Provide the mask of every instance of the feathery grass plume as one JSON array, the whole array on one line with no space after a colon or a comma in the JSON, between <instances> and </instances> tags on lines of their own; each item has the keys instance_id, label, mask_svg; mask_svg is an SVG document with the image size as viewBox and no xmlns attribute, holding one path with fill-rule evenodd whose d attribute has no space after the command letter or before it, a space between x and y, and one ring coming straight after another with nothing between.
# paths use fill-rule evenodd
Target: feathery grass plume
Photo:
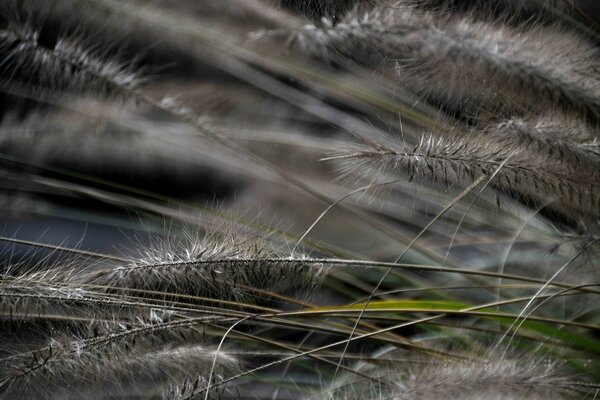
<instances>
[{"instance_id":1,"label":"feathery grass plume","mask_svg":"<svg viewBox=\"0 0 600 400\"><path fill-rule=\"evenodd\" d=\"M101 292L68 284L51 284L35 280L36 275L10 279L5 279L0 285L0 320L10 322L17 333L20 329L20 324L27 322L30 324L23 324L25 329L31 330L31 322L35 323L39 331L44 333L61 331L81 335L108 333L116 326L134 326L140 324L160 321L165 322L172 319L173 314L171 310L141 301L133 297L127 299L120 295L107 295Z\"/></svg>"},{"instance_id":2,"label":"feathery grass plume","mask_svg":"<svg viewBox=\"0 0 600 400\"><path fill-rule=\"evenodd\" d=\"M130 91L137 88L144 82L141 71L134 58L123 62L113 55L119 51L94 42L83 37L73 37L60 36L49 48L39 42L40 32L28 22L20 24L11 20L0 31L0 52L4 57L0 67L0 77L10 85L26 82L41 88L75 92L79 95L90 94L99 94L122 95L124 91Z\"/></svg>"},{"instance_id":3,"label":"feathery grass plume","mask_svg":"<svg viewBox=\"0 0 600 400\"><path fill-rule=\"evenodd\" d=\"M416 369L410 370L397 393L398 397L410 397L416 399L437 399L459 397L466 399L524 399L571 398L575 393L570 388L571 384L568 375L563 375L556 364L542 360L505 360L494 358L482 362L464 361L449 362L436 365L417 365Z\"/></svg>"},{"instance_id":4,"label":"feathery grass plume","mask_svg":"<svg viewBox=\"0 0 600 400\"><path fill-rule=\"evenodd\" d=\"M203 197L221 199L240 186L241 178L236 173L240 168L229 162L225 154L218 154L196 145L202 143L202 139L187 127L181 124L165 121L155 121L128 108L118 107L114 104L80 99L72 106L82 113L62 111L49 114L45 112L31 113L25 118L6 116L0 125L0 151L8 158L15 158L25 163L66 170L97 177L107 178L112 181L155 191L159 185L161 193L194 195L198 198ZM209 192L202 184L190 189L189 181L200 181L212 188ZM15 170L28 169L22 166L12 165ZM69 107L72 103L64 101L63 105Z\"/></svg>"},{"instance_id":5,"label":"feathery grass plume","mask_svg":"<svg viewBox=\"0 0 600 400\"><path fill-rule=\"evenodd\" d=\"M101 318L102 313L105 319L114 316L114 310L109 309L106 314L99 311L111 303L109 301L103 302L101 296L80 288L54 286L21 280L19 281L9 281L0 283L0 318L12 320L22 320L39 318L71 321L83 321L88 322L94 319ZM115 303L114 308L117 308Z\"/></svg>"},{"instance_id":6,"label":"feathery grass plume","mask_svg":"<svg viewBox=\"0 0 600 400\"><path fill-rule=\"evenodd\" d=\"M533 19L540 22L557 20L561 16L575 16L579 6L577 0L485 0L481 1L475 0L411 0L414 5L428 8L474 13L479 16L485 17L489 16L493 18L503 17L509 20L515 20L522 22Z\"/></svg>"},{"instance_id":7,"label":"feathery grass plume","mask_svg":"<svg viewBox=\"0 0 600 400\"><path fill-rule=\"evenodd\" d=\"M0 321L12 326L13 333L7 343L20 341L19 332L41 336L59 332L70 335L86 336L90 335L106 334L118 327L169 321L174 315L170 309L132 297L128 298L119 293L114 295L78 283L70 284L85 268L97 269L115 262L94 260L88 255L71 254L67 255L56 254L56 251L49 251L42 255L32 254L21 256L22 260L5 267L0 280Z\"/></svg>"},{"instance_id":8,"label":"feathery grass plume","mask_svg":"<svg viewBox=\"0 0 600 400\"><path fill-rule=\"evenodd\" d=\"M593 157L595 164L586 168L587 175L581 175L581 170L578 166L531 151L530 147L521 146L514 138L495 131L493 135L485 135L475 132L468 134L447 133L442 136L427 134L422 135L419 142L413 147L407 145L398 138L392 137L363 146L356 146L342 154L328 158L345 161L344 173L364 173L369 170L393 172L405 174L411 178L430 179L448 185L459 183L465 184L483 175L491 177L497 172L490 185L510 194L517 194L526 200L544 205L548 200L553 200L547 206L569 216L588 215L597 216L600 211L600 170L593 170L598 161Z\"/></svg>"},{"instance_id":9,"label":"feathery grass plume","mask_svg":"<svg viewBox=\"0 0 600 400\"><path fill-rule=\"evenodd\" d=\"M483 358L468 358L456 360L424 359L416 359L399 363L383 373L395 375L396 387L374 396L368 394L369 388L351 385L352 389L342 388L340 394L331 396L331 398L357 399L362 398L378 398L424 400L459 399L478 400L503 400L516 399L541 400L550 398L557 399L569 399L592 391L584 386L578 387L572 373L568 372L556 361L528 356L519 358L503 359L497 355L490 355Z\"/></svg>"},{"instance_id":10,"label":"feathery grass plume","mask_svg":"<svg viewBox=\"0 0 600 400\"><path fill-rule=\"evenodd\" d=\"M279 0L280 4L293 10L300 12L313 19L318 19L322 17L333 18L337 18L349 10L355 5L360 3L362 3L356 0ZM375 0L367 0L364 2L372 4Z\"/></svg>"},{"instance_id":11,"label":"feathery grass plume","mask_svg":"<svg viewBox=\"0 0 600 400\"><path fill-rule=\"evenodd\" d=\"M218 356L214 349L201 345L164 346L156 349L148 349L138 344L109 343L99 347L88 344L85 340L69 341L62 339L54 339L46 349L19 354L0 360L0 399L24 398L33 399L58 399L146 397L165 399L184 398L196 388L207 385L213 361L217 357L216 368L214 372L216 376L237 371L237 360L225 351L219 351ZM213 394L224 393L217 389Z\"/></svg>"},{"instance_id":12,"label":"feathery grass plume","mask_svg":"<svg viewBox=\"0 0 600 400\"><path fill-rule=\"evenodd\" d=\"M151 245L140 248L140 257L131 259L130 264L107 268L81 275L80 283L99 285L109 290L113 288L124 288L155 291L173 294L191 295L223 300L242 301L258 301L263 295L255 292L251 289L267 290L279 293L297 289L309 292L319 284L324 274L324 267L318 264L305 262L304 257L292 257L284 254L268 242L268 237L263 235L251 235L229 229L222 233L201 232L197 230L188 230L180 237L156 238Z\"/></svg>"},{"instance_id":13,"label":"feathery grass plume","mask_svg":"<svg viewBox=\"0 0 600 400\"><path fill-rule=\"evenodd\" d=\"M526 149L534 156L560 162L578 174L586 173L591 182L597 181L600 168L600 159L597 148L600 137L600 132L591 128L575 120L568 120L559 116L542 116L523 119L515 118L497 122L481 128L483 134L509 142L514 142L515 147Z\"/></svg>"},{"instance_id":14,"label":"feathery grass plume","mask_svg":"<svg viewBox=\"0 0 600 400\"><path fill-rule=\"evenodd\" d=\"M576 35L566 31L560 26L544 27L540 26L512 28L431 12L421 11L396 0L388 6L378 6L365 13L351 12L335 25L329 20L321 26L309 26L295 36L306 50L329 60L342 63L349 60L377 68L385 65L396 73L401 83L433 103L469 117L476 115L482 110L520 114L547 112L559 108L576 113L596 122L600 116L600 77L595 69L600 60L599 51Z\"/></svg>"}]
</instances>

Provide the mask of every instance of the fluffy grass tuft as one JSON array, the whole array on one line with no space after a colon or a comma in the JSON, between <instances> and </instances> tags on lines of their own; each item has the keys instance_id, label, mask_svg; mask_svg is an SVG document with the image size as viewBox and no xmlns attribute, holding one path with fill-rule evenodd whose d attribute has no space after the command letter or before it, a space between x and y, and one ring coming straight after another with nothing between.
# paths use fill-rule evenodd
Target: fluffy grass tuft
<instances>
[{"instance_id":1,"label":"fluffy grass tuft","mask_svg":"<svg viewBox=\"0 0 600 400\"><path fill-rule=\"evenodd\" d=\"M102 286L108 288L124 288L187 295L242 302L247 301L252 302L263 296L253 293L253 289L281 292L297 289L309 291L318 286L324 272L323 266L305 261L303 257L294 258L270 247L265 237L245 236L238 232L228 232L221 234L187 232L180 238L155 239L153 243L140 249L140 256L132 259L127 265L118 266L84 274L78 281L87 285Z\"/></svg>"}]
</instances>

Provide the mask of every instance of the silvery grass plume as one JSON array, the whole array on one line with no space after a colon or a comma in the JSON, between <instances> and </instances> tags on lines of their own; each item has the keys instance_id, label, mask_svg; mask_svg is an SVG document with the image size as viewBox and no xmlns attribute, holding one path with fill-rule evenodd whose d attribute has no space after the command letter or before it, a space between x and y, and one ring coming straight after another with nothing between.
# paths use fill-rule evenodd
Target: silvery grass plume
<instances>
[{"instance_id":1,"label":"silvery grass plume","mask_svg":"<svg viewBox=\"0 0 600 400\"><path fill-rule=\"evenodd\" d=\"M4 274L0 283L0 314L3 321L14 325L16 331L25 330L30 325L36 325L35 330L29 328L31 334L43 336L51 332L60 331L81 336L105 334L117 328L149 323L170 321L175 315L172 310L158 304L135 297L125 298L122 293L110 294L91 285L87 286L76 282L77 270L87 263L79 259L69 265L63 262L34 271Z\"/></svg>"},{"instance_id":2,"label":"silvery grass plume","mask_svg":"<svg viewBox=\"0 0 600 400\"><path fill-rule=\"evenodd\" d=\"M119 51L103 48L94 43L88 43L82 38L64 36L57 39L53 46L47 47L41 44L39 40L40 31L27 22L23 24L11 21L0 30L0 49L5 55L0 71L24 83L31 83L42 88L50 89L75 91L79 93L109 93L118 95L138 88L142 82L140 69L136 65L135 61L122 62L108 55Z\"/></svg>"},{"instance_id":3,"label":"silvery grass plume","mask_svg":"<svg viewBox=\"0 0 600 400\"><path fill-rule=\"evenodd\" d=\"M318 20L322 17L334 18L338 18L349 10L361 3L365 3L369 5L375 4L378 0L368 0L361 2L354 0L278 0L282 5L296 11L298 11L310 18Z\"/></svg>"},{"instance_id":4,"label":"silvery grass plume","mask_svg":"<svg viewBox=\"0 0 600 400\"><path fill-rule=\"evenodd\" d=\"M330 21L303 29L295 37L306 50L324 59L341 64L353 62L385 71L396 76L400 85L410 88L422 98L452 112L471 118L488 112L524 115L558 109L576 113L596 124L600 115L600 77L596 67L600 58L598 50L576 34L566 31L559 25L550 27L532 26L512 28L434 12L421 11L403 2L392 2L387 6L379 6L364 12L350 12L336 24Z\"/></svg>"},{"instance_id":5,"label":"silvery grass plume","mask_svg":"<svg viewBox=\"0 0 600 400\"><path fill-rule=\"evenodd\" d=\"M417 365L416 369L408 372L397 393L398 398L429 399L437 399L459 397L472 400L479 399L542 399L550 397L567 399L574 395L573 391L569 390L570 383L568 377L562 374L554 363L541 360L530 361L526 360L503 360L495 357L489 360L479 361L464 361L452 362L429 365Z\"/></svg>"},{"instance_id":6,"label":"silvery grass plume","mask_svg":"<svg viewBox=\"0 0 600 400\"><path fill-rule=\"evenodd\" d=\"M78 287L48 284L42 281L35 281L30 277L22 278L5 278L0 287L0 312L4 320L12 321L16 324L25 321L34 321L41 326L45 324L51 327L65 325L86 330L93 329L100 329L106 325L121 323L128 321L136 322L145 313L150 314L146 308L133 306L129 308L124 305L121 298L105 296L96 292Z\"/></svg>"},{"instance_id":7,"label":"silvery grass plume","mask_svg":"<svg viewBox=\"0 0 600 400\"><path fill-rule=\"evenodd\" d=\"M167 294L178 294L241 302L245 301L254 302L262 298L264 290L281 293L292 290L298 290L308 293L319 285L325 271L324 267L301 256L290 257L272 246L264 235L247 235L231 230L226 230L221 233L187 231L180 237L157 238L150 244L140 249L140 257L132 258L129 264L99 269L85 274L75 280L84 284L104 287L108 290L115 288L121 288L152 291Z\"/></svg>"},{"instance_id":8,"label":"silvery grass plume","mask_svg":"<svg viewBox=\"0 0 600 400\"><path fill-rule=\"evenodd\" d=\"M581 4L571 0L500 0L478 1L450 0L406 0L401 4L408 4L420 8L448 12L462 12L469 13L474 17L495 19L504 18L507 23L516 23L534 19L538 22L546 22L560 20L565 17L577 17L577 12L582 10ZM338 19L354 7L363 7L363 9L377 5L385 7L395 7L398 2L387 0L371 0L363 2L348 0L326 0L322 1L306 0L280 0L281 4L302 12L311 18L322 17Z\"/></svg>"},{"instance_id":9,"label":"silvery grass plume","mask_svg":"<svg viewBox=\"0 0 600 400\"><path fill-rule=\"evenodd\" d=\"M152 398L169 399L184 398L193 390L206 384L212 371L217 376L226 371L230 373L237 369L237 361L225 352L217 354L214 349L198 345L165 346L154 348L145 348L137 344L113 342L101 343L100 339L67 341L54 339L46 348L20 354L15 354L0 361L3 365L0 376L1 399L26 398L39 399L115 398L148 396ZM212 370L213 360L218 359L216 370Z\"/></svg>"},{"instance_id":10,"label":"silvery grass plume","mask_svg":"<svg viewBox=\"0 0 600 400\"><path fill-rule=\"evenodd\" d=\"M534 20L537 22L547 22L561 20L565 18L576 18L584 2L579 2L571 0L501 0L479 1L449 0L413 0L412 3L417 6L430 9L434 9L457 12L466 12L484 18L505 18L507 23L515 22L518 23L525 23L529 20Z\"/></svg>"},{"instance_id":11,"label":"silvery grass plume","mask_svg":"<svg viewBox=\"0 0 600 400\"><path fill-rule=\"evenodd\" d=\"M570 217L585 216L597 217L600 207L600 200L597 196L600 183L600 158L596 149L598 137L584 126L578 124L571 130L567 121L556 121L551 118L528 119L513 119L464 132L447 132L442 134L424 133L416 145L407 144L401 137L391 137L349 149L343 153L327 159L344 160L343 172L356 175L381 172L391 172L415 178L436 181L448 186L458 184L464 185L482 176L490 177L491 185L509 194L516 194L526 201L531 201L535 204L544 204Z\"/></svg>"},{"instance_id":12,"label":"silvery grass plume","mask_svg":"<svg viewBox=\"0 0 600 400\"><path fill-rule=\"evenodd\" d=\"M537 400L550 398L563 399L579 398L591 393L585 386L578 383L573 375L563 371L560 364L547 358L539 358L529 355L518 358L503 358L499 355L472 359L470 355L463 359L451 360L443 360L435 358L423 358L401 361L394 369L383 372L394 376L395 387L378 393L373 389L353 383L351 378L344 384L340 378L340 387L331 394L330 398L356 399L363 398L378 399L435 400L451 398L458 398L472 400L514 400L518 399Z\"/></svg>"}]
</instances>

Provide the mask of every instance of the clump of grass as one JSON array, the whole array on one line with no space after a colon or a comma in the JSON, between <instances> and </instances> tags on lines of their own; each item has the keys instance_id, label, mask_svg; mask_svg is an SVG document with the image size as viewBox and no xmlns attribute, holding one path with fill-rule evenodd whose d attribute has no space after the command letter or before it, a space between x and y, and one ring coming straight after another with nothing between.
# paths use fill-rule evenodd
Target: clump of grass
<instances>
[{"instance_id":1,"label":"clump of grass","mask_svg":"<svg viewBox=\"0 0 600 400\"><path fill-rule=\"evenodd\" d=\"M597 31L583 1L337 1L248 0L208 1L27 0L0 3L0 182L0 199L6 204L0 258L0 398L361 398L592 398L600 390L598 333L600 173L600 79Z\"/></svg>"}]
</instances>

